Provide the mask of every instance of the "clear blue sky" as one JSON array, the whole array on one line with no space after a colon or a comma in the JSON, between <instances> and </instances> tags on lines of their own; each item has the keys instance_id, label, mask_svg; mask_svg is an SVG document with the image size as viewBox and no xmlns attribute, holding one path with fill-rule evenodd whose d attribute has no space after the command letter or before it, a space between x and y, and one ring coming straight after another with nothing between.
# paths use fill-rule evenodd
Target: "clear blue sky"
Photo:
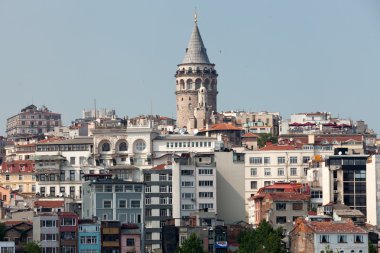
<instances>
[{"instance_id":1,"label":"clear blue sky","mask_svg":"<svg viewBox=\"0 0 380 253\"><path fill-rule=\"evenodd\" d=\"M175 66L182 61L193 26L194 8L198 10L199 26L210 60L214 63L219 74L218 87L218 107L219 111L234 109L278 111L284 116L297 112L326 111L342 117L364 120L379 133L380 125L378 94L380 94L380 0L321 0L315 1L295 0L283 1L257 0L237 1L164 1L124 1L69 0L65 1L38 1L0 0L0 135L4 134L6 119L33 102L37 106L45 105L55 112L61 113L65 124L81 116L82 108L91 108L96 97L98 107L115 108L119 116L145 114L150 113L152 100L153 113L175 117Z\"/></svg>"}]
</instances>

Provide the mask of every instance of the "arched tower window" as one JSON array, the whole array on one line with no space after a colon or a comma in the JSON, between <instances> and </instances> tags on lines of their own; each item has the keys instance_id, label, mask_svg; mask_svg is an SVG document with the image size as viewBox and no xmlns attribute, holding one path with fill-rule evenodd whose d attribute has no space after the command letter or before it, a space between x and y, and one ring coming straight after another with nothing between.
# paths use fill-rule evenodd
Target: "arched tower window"
<instances>
[{"instance_id":1,"label":"arched tower window","mask_svg":"<svg viewBox=\"0 0 380 253\"><path fill-rule=\"evenodd\" d=\"M187 89L190 90L192 89L192 79L188 79L187 82Z\"/></svg>"},{"instance_id":2,"label":"arched tower window","mask_svg":"<svg viewBox=\"0 0 380 253\"><path fill-rule=\"evenodd\" d=\"M199 89L201 85L201 79L197 78L199 79L196 79L195 84L195 89L198 90L199 90Z\"/></svg>"},{"instance_id":3,"label":"arched tower window","mask_svg":"<svg viewBox=\"0 0 380 253\"><path fill-rule=\"evenodd\" d=\"M185 88L185 83L183 79L181 79L180 82L180 87L183 91Z\"/></svg>"},{"instance_id":4,"label":"arched tower window","mask_svg":"<svg viewBox=\"0 0 380 253\"><path fill-rule=\"evenodd\" d=\"M144 140L140 139L134 142L136 143L134 144L135 148L135 152L141 152L145 150L146 146L146 144Z\"/></svg>"},{"instance_id":5,"label":"arched tower window","mask_svg":"<svg viewBox=\"0 0 380 253\"><path fill-rule=\"evenodd\" d=\"M207 91L209 88L210 80L209 79L205 79L204 82L204 86L206 89Z\"/></svg>"},{"instance_id":6,"label":"arched tower window","mask_svg":"<svg viewBox=\"0 0 380 253\"><path fill-rule=\"evenodd\" d=\"M192 69L193 68L189 67L188 72L190 75L192 73Z\"/></svg>"}]
</instances>

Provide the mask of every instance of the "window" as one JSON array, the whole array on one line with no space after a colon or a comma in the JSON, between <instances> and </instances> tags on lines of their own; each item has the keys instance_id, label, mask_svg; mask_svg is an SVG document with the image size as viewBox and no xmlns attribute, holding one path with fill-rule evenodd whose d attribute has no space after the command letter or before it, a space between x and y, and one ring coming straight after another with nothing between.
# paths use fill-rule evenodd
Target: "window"
<instances>
[{"instance_id":1,"label":"window","mask_svg":"<svg viewBox=\"0 0 380 253\"><path fill-rule=\"evenodd\" d=\"M347 243L347 235L338 235L338 241L336 242L341 243Z\"/></svg>"},{"instance_id":2,"label":"window","mask_svg":"<svg viewBox=\"0 0 380 253\"><path fill-rule=\"evenodd\" d=\"M119 151L127 151L128 150L128 146L126 142L123 142L119 144Z\"/></svg>"},{"instance_id":3,"label":"window","mask_svg":"<svg viewBox=\"0 0 380 253\"><path fill-rule=\"evenodd\" d=\"M81 236L80 238L81 244L97 244L97 237L95 236Z\"/></svg>"},{"instance_id":4,"label":"window","mask_svg":"<svg viewBox=\"0 0 380 253\"><path fill-rule=\"evenodd\" d=\"M302 159L303 163L308 163L310 161L310 157L308 156L303 156L303 161Z\"/></svg>"},{"instance_id":5,"label":"window","mask_svg":"<svg viewBox=\"0 0 380 253\"><path fill-rule=\"evenodd\" d=\"M151 186L146 186L145 188L145 192L148 193L152 192L151 191ZM161 188L159 189L161 190ZM160 192L161 192L162 191L160 191Z\"/></svg>"},{"instance_id":6,"label":"window","mask_svg":"<svg viewBox=\"0 0 380 253\"><path fill-rule=\"evenodd\" d=\"M264 181L264 186L268 186L271 185L271 181Z\"/></svg>"},{"instance_id":7,"label":"window","mask_svg":"<svg viewBox=\"0 0 380 253\"><path fill-rule=\"evenodd\" d=\"M297 164L297 157L295 156L291 156L290 159L290 164Z\"/></svg>"},{"instance_id":8,"label":"window","mask_svg":"<svg viewBox=\"0 0 380 253\"><path fill-rule=\"evenodd\" d=\"M182 187L193 187L194 186L194 182L192 181L182 181L181 183Z\"/></svg>"},{"instance_id":9,"label":"window","mask_svg":"<svg viewBox=\"0 0 380 253\"><path fill-rule=\"evenodd\" d=\"M251 168L250 173L251 171L250 175L251 173L251 176L257 176L257 168Z\"/></svg>"},{"instance_id":10,"label":"window","mask_svg":"<svg viewBox=\"0 0 380 253\"><path fill-rule=\"evenodd\" d=\"M141 140L137 140L135 143L135 150L139 152L141 152L145 150L146 146L146 145L145 141L144 141L140 139Z\"/></svg>"},{"instance_id":11,"label":"window","mask_svg":"<svg viewBox=\"0 0 380 253\"><path fill-rule=\"evenodd\" d=\"M6 180L9 180L10 179L10 175L7 174L6 176ZM42 181L42 180L41 179L41 181Z\"/></svg>"},{"instance_id":12,"label":"window","mask_svg":"<svg viewBox=\"0 0 380 253\"><path fill-rule=\"evenodd\" d=\"M363 237L363 235L355 235L354 238L355 238L354 242L357 243L363 243L364 242Z\"/></svg>"},{"instance_id":13,"label":"window","mask_svg":"<svg viewBox=\"0 0 380 253\"><path fill-rule=\"evenodd\" d=\"M70 157L70 165L75 165L75 157Z\"/></svg>"},{"instance_id":14,"label":"window","mask_svg":"<svg viewBox=\"0 0 380 253\"><path fill-rule=\"evenodd\" d=\"M199 192L199 197L202 198L213 198L213 192Z\"/></svg>"},{"instance_id":15,"label":"window","mask_svg":"<svg viewBox=\"0 0 380 253\"><path fill-rule=\"evenodd\" d=\"M279 224L285 224L286 222L286 216L277 216L276 219L276 223Z\"/></svg>"},{"instance_id":16,"label":"window","mask_svg":"<svg viewBox=\"0 0 380 253\"><path fill-rule=\"evenodd\" d=\"M146 182L150 182L151 180L151 174L144 174L144 181Z\"/></svg>"},{"instance_id":17,"label":"window","mask_svg":"<svg viewBox=\"0 0 380 253\"><path fill-rule=\"evenodd\" d=\"M104 190L106 192L112 192L112 185L105 185Z\"/></svg>"},{"instance_id":18,"label":"window","mask_svg":"<svg viewBox=\"0 0 380 253\"><path fill-rule=\"evenodd\" d=\"M293 210L303 210L303 203L293 203L292 206L293 206Z\"/></svg>"},{"instance_id":19,"label":"window","mask_svg":"<svg viewBox=\"0 0 380 253\"><path fill-rule=\"evenodd\" d=\"M181 209L184 210L190 210L194 209L194 205L192 204L182 204Z\"/></svg>"},{"instance_id":20,"label":"window","mask_svg":"<svg viewBox=\"0 0 380 253\"><path fill-rule=\"evenodd\" d=\"M181 175L186 176L192 176L194 173L194 171L192 170L181 170Z\"/></svg>"},{"instance_id":21,"label":"window","mask_svg":"<svg viewBox=\"0 0 380 253\"><path fill-rule=\"evenodd\" d=\"M251 157L249 158L250 164L262 164L262 158L260 157Z\"/></svg>"},{"instance_id":22,"label":"window","mask_svg":"<svg viewBox=\"0 0 380 253\"><path fill-rule=\"evenodd\" d=\"M119 200L119 204L118 207L121 208L126 208L127 206L126 202L127 204L127 201L125 200Z\"/></svg>"},{"instance_id":23,"label":"window","mask_svg":"<svg viewBox=\"0 0 380 253\"><path fill-rule=\"evenodd\" d=\"M165 174L160 174L159 177L159 181L167 181L167 175Z\"/></svg>"},{"instance_id":24,"label":"window","mask_svg":"<svg viewBox=\"0 0 380 253\"><path fill-rule=\"evenodd\" d=\"M276 210L280 210L281 211L286 210L286 203L276 203Z\"/></svg>"},{"instance_id":25,"label":"window","mask_svg":"<svg viewBox=\"0 0 380 253\"><path fill-rule=\"evenodd\" d=\"M152 209L146 209L145 212L145 216L148 217L152 216Z\"/></svg>"},{"instance_id":26,"label":"window","mask_svg":"<svg viewBox=\"0 0 380 253\"><path fill-rule=\"evenodd\" d=\"M304 168L304 176L307 176L308 168Z\"/></svg>"},{"instance_id":27,"label":"window","mask_svg":"<svg viewBox=\"0 0 380 253\"><path fill-rule=\"evenodd\" d=\"M264 175L267 176L271 176L271 168L265 168L264 171Z\"/></svg>"},{"instance_id":28,"label":"window","mask_svg":"<svg viewBox=\"0 0 380 253\"><path fill-rule=\"evenodd\" d=\"M284 176L284 168L278 168L277 173L278 171L277 175L278 173L278 176Z\"/></svg>"},{"instance_id":29,"label":"window","mask_svg":"<svg viewBox=\"0 0 380 253\"><path fill-rule=\"evenodd\" d=\"M103 143L102 146L101 151L106 152L110 151L110 145L107 141L106 143Z\"/></svg>"},{"instance_id":30,"label":"window","mask_svg":"<svg viewBox=\"0 0 380 253\"><path fill-rule=\"evenodd\" d=\"M251 181L250 184L251 185L251 189L257 189L257 181Z\"/></svg>"},{"instance_id":31,"label":"window","mask_svg":"<svg viewBox=\"0 0 380 253\"><path fill-rule=\"evenodd\" d=\"M130 203L131 203L130 207L133 208L140 208L140 200L131 200Z\"/></svg>"},{"instance_id":32,"label":"window","mask_svg":"<svg viewBox=\"0 0 380 253\"><path fill-rule=\"evenodd\" d=\"M167 187L165 186L160 186L159 191L159 192L163 193L161 192L167 192Z\"/></svg>"},{"instance_id":33,"label":"window","mask_svg":"<svg viewBox=\"0 0 380 253\"><path fill-rule=\"evenodd\" d=\"M213 184L213 181L209 180L203 180L199 181L199 186L211 186L212 188Z\"/></svg>"},{"instance_id":34,"label":"window","mask_svg":"<svg viewBox=\"0 0 380 253\"><path fill-rule=\"evenodd\" d=\"M212 175L213 174L213 170L211 169L199 169L199 174L202 175Z\"/></svg>"},{"instance_id":35,"label":"window","mask_svg":"<svg viewBox=\"0 0 380 253\"><path fill-rule=\"evenodd\" d=\"M162 217L166 217L167 215L167 209L160 209L160 216Z\"/></svg>"},{"instance_id":36,"label":"window","mask_svg":"<svg viewBox=\"0 0 380 253\"><path fill-rule=\"evenodd\" d=\"M41 241L56 241L58 237L57 234L41 234Z\"/></svg>"},{"instance_id":37,"label":"window","mask_svg":"<svg viewBox=\"0 0 380 253\"><path fill-rule=\"evenodd\" d=\"M23 177L20 173L19 177L19 181L22 181L23 179Z\"/></svg>"},{"instance_id":38,"label":"window","mask_svg":"<svg viewBox=\"0 0 380 253\"><path fill-rule=\"evenodd\" d=\"M329 243L329 236L327 235L320 235L320 243Z\"/></svg>"},{"instance_id":39,"label":"window","mask_svg":"<svg viewBox=\"0 0 380 253\"><path fill-rule=\"evenodd\" d=\"M311 198L322 198L323 197L322 192L323 191L311 191Z\"/></svg>"},{"instance_id":40,"label":"window","mask_svg":"<svg viewBox=\"0 0 380 253\"><path fill-rule=\"evenodd\" d=\"M151 203L151 198L150 197L146 197L145 199L145 203L146 205L150 205Z\"/></svg>"},{"instance_id":41,"label":"window","mask_svg":"<svg viewBox=\"0 0 380 253\"><path fill-rule=\"evenodd\" d=\"M200 203L199 205L199 209L207 209L205 208L209 209L213 209L213 203Z\"/></svg>"},{"instance_id":42,"label":"window","mask_svg":"<svg viewBox=\"0 0 380 253\"><path fill-rule=\"evenodd\" d=\"M290 171L290 175L293 176L297 176L297 168L291 168Z\"/></svg>"},{"instance_id":43,"label":"window","mask_svg":"<svg viewBox=\"0 0 380 253\"><path fill-rule=\"evenodd\" d=\"M264 157L264 164L270 164L270 157Z\"/></svg>"},{"instance_id":44,"label":"window","mask_svg":"<svg viewBox=\"0 0 380 253\"><path fill-rule=\"evenodd\" d=\"M75 171L74 170L70 170L70 181L75 181Z\"/></svg>"},{"instance_id":45,"label":"window","mask_svg":"<svg viewBox=\"0 0 380 253\"><path fill-rule=\"evenodd\" d=\"M127 238L126 242L126 246L130 246L131 247L135 245L135 242L134 238Z\"/></svg>"},{"instance_id":46,"label":"window","mask_svg":"<svg viewBox=\"0 0 380 253\"><path fill-rule=\"evenodd\" d=\"M76 221L75 218L63 218L61 222L61 226L74 226L76 225Z\"/></svg>"},{"instance_id":47,"label":"window","mask_svg":"<svg viewBox=\"0 0 380 253\"><path fill-rule=\"evenodd\" d=\"M189 199L194 198L194 193L182 193L182 195L181 195L183 199Z\"/></svg>"},{"instance_id":48,"label":"window","mask_svg":"<svg viewBox=\"0 0 380 253\"><path fill-rule=\"evenodd\" d=\"M103 200L103 208L111 208L112 206L112 200Z\"/></svg>"},{"instance_id":49,"label":"window","mask_svg":"<svg viewBox=\"0 0 380 253\"><path fill-rule=\"evenodd\" d=\"M285 157L277 157L278 164L285 164Z\"/></svg>"},{"instance_id":50,"label":"window","mask_svg":"<svg viewBox=\"0 0 380 253\"><path fill-rule=\"evenodd\" d=\"M40 222L40 226L43 227L56 227L57 225L57 224L56 220L41 220Z\"/></svg>"}]
</instances>

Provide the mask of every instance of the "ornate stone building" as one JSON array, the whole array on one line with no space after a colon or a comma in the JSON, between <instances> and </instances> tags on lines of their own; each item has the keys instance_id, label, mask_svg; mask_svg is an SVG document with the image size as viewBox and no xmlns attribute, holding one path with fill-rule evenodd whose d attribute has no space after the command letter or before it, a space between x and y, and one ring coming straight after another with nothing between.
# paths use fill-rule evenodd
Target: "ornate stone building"
<instances>
[{"instance_id":1,"label":"ornate stone building","mask_svg":"<svg viewBox=\"0 0 380 253\"><path fill-rule=\"evenodd\" d=\"M177 127L181 128L185 127L189 130L203 128L209 123L213 113L217 111L217 78L218 74L214 68L215 64L210 63L208 56L197 25L197 18L195 15L195 22L193 31L183 60L181 64L178 64L177 70L175 75L176 79L176 89L177 119Z\"/></svg>"}]
</instances>

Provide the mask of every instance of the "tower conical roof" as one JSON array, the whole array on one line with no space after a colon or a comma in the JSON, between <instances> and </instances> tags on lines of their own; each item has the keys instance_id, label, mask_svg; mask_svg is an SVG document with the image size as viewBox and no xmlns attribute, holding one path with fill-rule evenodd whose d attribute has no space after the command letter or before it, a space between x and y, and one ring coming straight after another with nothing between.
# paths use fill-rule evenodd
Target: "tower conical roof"
<instances>
[{"instance_id":1,"label":"tower conical roof","mask_svg":"<svg viewBox=\"0 0 380 253\"><path fill-rule=\"evenodd\" d=\"M183 60L182 64L188 64L195 63L206 64L210 64L210 62L207 55L205 46L204 46L197 24L197 20L195 20L194 28L187 48L185 56Z\"/></svg>"}]
</instances>

